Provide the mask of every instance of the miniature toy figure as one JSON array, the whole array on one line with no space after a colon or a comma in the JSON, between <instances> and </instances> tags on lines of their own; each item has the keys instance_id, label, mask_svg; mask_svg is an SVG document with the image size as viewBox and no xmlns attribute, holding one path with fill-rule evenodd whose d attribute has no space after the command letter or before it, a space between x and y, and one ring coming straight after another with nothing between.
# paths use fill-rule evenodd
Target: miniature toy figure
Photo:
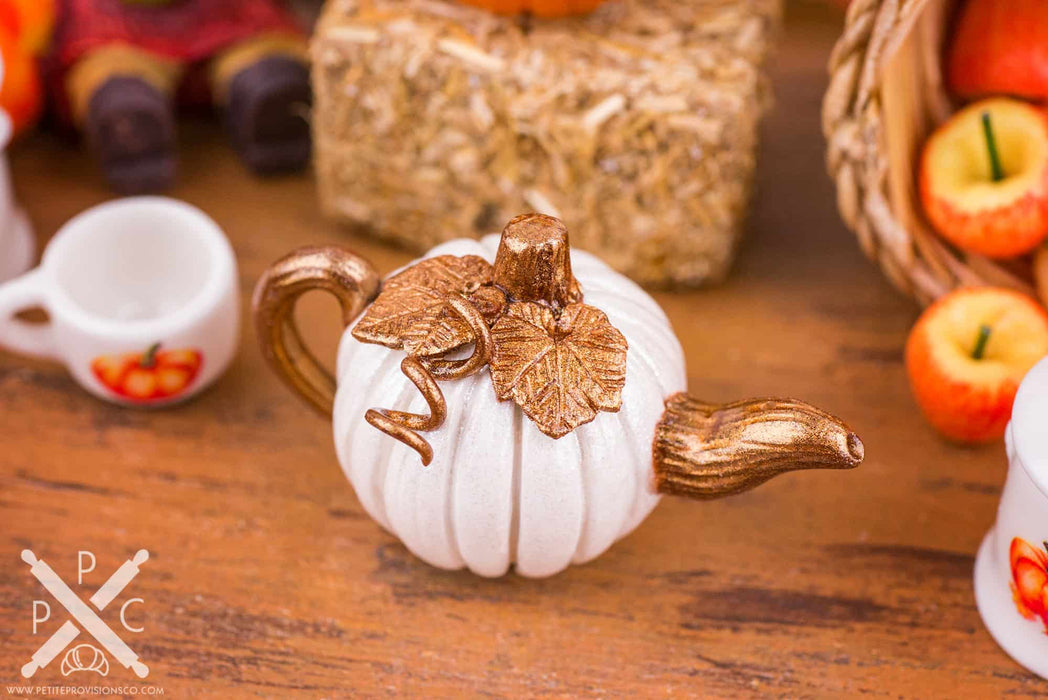
<instances>
[{"instance_id":1,"label":"miniature toy figure","mask_svg":"<svg viewBox=\"0 0 1048 700\"><path fill-rule=\"evenodd\" d=\"M172 183L176 172L175 103L182 87L198 66L205 71L211 100L223 116L231 141L243 161L258 174L300 169L306 165L312 147L306 112L312 100L305 39L288 12L270 0L62 0L55 37L52 87L61 110L85 136L111 186L123 194L164 189Z\"/></svg>"}]
</instances>

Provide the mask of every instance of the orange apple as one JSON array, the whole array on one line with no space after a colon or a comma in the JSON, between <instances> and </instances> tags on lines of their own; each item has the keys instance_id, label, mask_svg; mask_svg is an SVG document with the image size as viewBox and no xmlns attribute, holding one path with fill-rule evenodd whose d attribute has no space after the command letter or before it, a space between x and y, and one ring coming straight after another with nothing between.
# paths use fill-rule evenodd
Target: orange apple
<instances>
[{"instance_id":1,"label":"orange apple","mask_svg":"<svg viewBox=\"0 0 1048 700\"><path fill-rule=\"evenodd\" d=\"M978 443L1000 439L1011 416L1012 406L1019 384L1034 364L1048 355L1048 313L1029 297L1013 290L986 287L959 290L945 296L926 310L911 331L906 347L905 360L912 391L926 418L945 437L963 443Z\"/></svg>"},{"instance_id":2,"label":"orange apple","mask_svg":"<svg viewBox=\"0 0 1048 700\"><path fill-rule=\"evenodd\" d=\"M971 105L957 113L935 131L926 143L919 167L919 189L926 216L936 230L946 239L962 250L994 258L1016 257L1031 252L1048 236L1048 113L1027 103L1005 98L995 98Z\"/></svg>"},{"instance_id":3,"label":"orange apple","mask_svg":"<svg viewBox=\"0 0 1048 700\"><path fill-rule=\"evenodd\" d=\"M1023 97L1038 101L1048 100L1048 3L1043 0L967 0L959 11L952 40L947 53L946 77L950 89L960 96L969 99L995 94L1004 94Z\"/></svg>"}]
</instances>

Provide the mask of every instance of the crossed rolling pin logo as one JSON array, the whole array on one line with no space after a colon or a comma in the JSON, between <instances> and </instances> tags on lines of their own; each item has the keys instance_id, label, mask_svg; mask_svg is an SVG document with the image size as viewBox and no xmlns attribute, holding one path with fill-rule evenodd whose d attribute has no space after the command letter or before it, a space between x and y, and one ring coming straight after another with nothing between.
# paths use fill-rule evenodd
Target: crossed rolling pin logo
<instances>
[{"instance_id":1,"label":"crossed rolling pin logo","mask_svg":"<svg viewBox=\"0 0 1048 700\"><path fill-rule=\"evenodd\" d=\"M22 677L30 678L40 669L46 666L72 643L83 630L90 634L122 667L131 669L139 678L145 678L150 671L136 654L94 610L102 611L123 591L138 574L140 565L147 561L149 556L146 550L140 550L129 560L123 563L89 599L90 605L79 598L51 567L30 550L22 550L21 558L31 567L30 571L40 583L71 616L33 655L30 661L21 668ZM34 633L36 620L34 607ZM79 646L70 653L78 651Z\"/></svg>"}]
</instances>

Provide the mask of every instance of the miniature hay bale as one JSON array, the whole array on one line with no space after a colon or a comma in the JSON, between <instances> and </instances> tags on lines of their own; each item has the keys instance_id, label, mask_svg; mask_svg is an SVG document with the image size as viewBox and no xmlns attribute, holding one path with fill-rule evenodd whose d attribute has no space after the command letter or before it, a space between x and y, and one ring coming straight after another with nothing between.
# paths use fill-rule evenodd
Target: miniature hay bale
<instances>
[{"instance_id":1,"label":"miniature hay bale","mask_svg":"<svg viewBox=\"0 0 1048 700\"><path fill-rule=\"evenodd\" d=\"M482 10L443 0L328 0L312 46L314 61L316 165L322 205L330 215L365 226L379 235L421 251L447 239L491 233L520 212L537 211L563 218L576 246L595 252L616 268L648 284L694 284L718 280L727 273L741 230L755 166L758 123L767 101L762 66L781 15L780 0L612 0L590 16L546 22L496 16Z\"/></svg>"}]
</instances>

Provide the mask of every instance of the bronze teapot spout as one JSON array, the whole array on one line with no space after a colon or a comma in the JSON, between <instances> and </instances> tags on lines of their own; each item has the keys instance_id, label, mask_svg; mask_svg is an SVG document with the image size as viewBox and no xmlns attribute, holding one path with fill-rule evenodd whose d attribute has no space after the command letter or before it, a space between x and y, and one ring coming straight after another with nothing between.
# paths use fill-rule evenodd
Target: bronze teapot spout
<instances>
[{"instance_id":1,"label":"bronze teapot spout","mask_svg":"<svg viewBox=\"0 0 1048 700\"><path fill-rule=\"evenodd\" d=\"M807 469L850 469L858 466L864 459L863 442L842 421L818 408L796 400L754 399L723 405L711 405L681 392L669 398L657 427L653 447L655 486L660 493L685 496L697 499L712 499L749 490L782 473Z\"/></svg>"}]
</instances>

